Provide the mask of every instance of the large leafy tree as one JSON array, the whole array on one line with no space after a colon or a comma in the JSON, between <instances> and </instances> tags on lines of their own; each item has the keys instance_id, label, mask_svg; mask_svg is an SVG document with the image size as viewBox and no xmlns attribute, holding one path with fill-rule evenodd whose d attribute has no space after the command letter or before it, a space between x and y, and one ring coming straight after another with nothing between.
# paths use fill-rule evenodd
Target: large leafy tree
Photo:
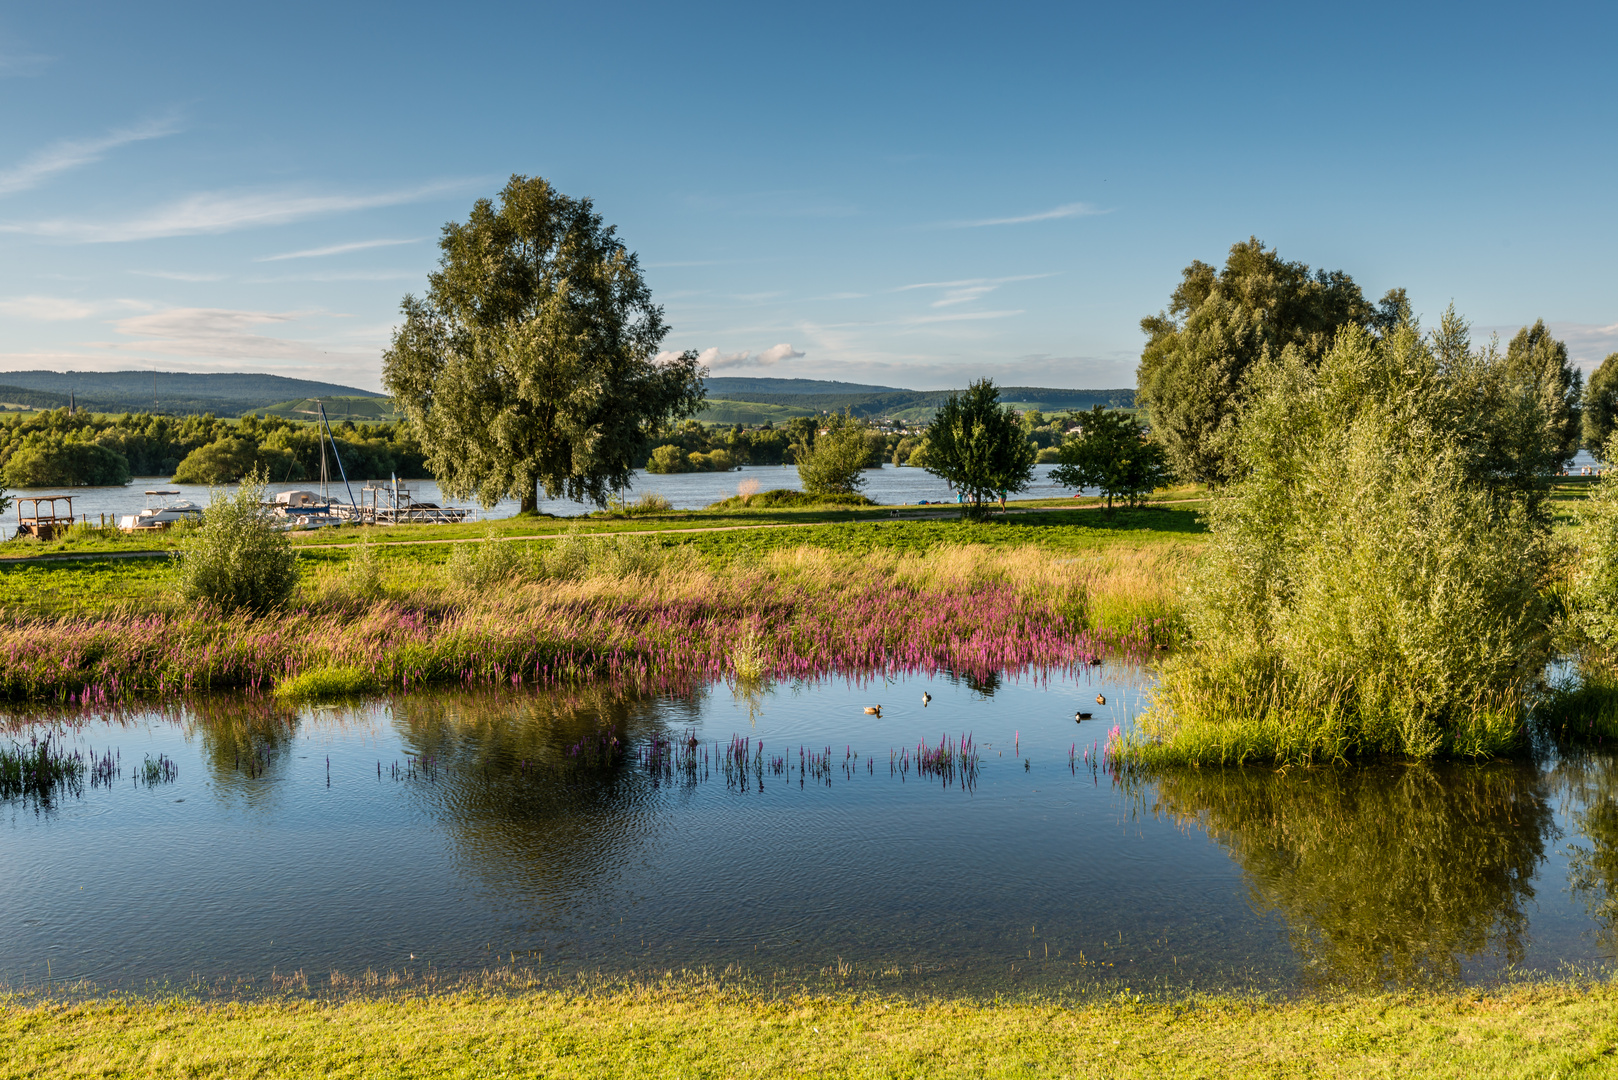
<instances>
[{"instance_id":1,"label":"large leafy tree","mask_svg":"<svg viewBox=\"0 0 1618 1080\"><path fill-rule=\"evenodd\" d=\"M1604 461L1609 440L1618 430L1618 351L1608 355L1591 375L1584 394L1582 423L1584 447Z\"/></svg>"},{"instance_id":2,"label":"large leafy tree","mask_svg":"<svg viewBox=\"0 0 1618 1080\"><path fill-rule=\"evenodd\" d=\"M1115 497L1124 499L1132 506L1168 479L1166 458L1160 445L1148 440L1143 425L1130 414L1096 405L1088 413L1080 414L1083 426L1081 433L1066 438L1059 450L1059 464L1051 473L1051 479L1067 488L1099 488L1107 500L1107 514L1111 514Z\"/></svg>"},{"instance_id":3,"label":"large leafy tree","mask_svg":"<svg viewBox=\"0 0 1618 1080\"><path fill-rule=\"evenodd\" d=\"M692 414L703 401L702 369L691 351L665 363L656 358L668 328L641 275L638 261L586 200L564 196L543 179L513 176L495 202L479 199L466 222L446 224L440 243L442 254L425 298L405 297L402 323L384 357L383 382L419 434L428 465L450 497L474 495L486 506L505 496L518 497L525 512L537 510L537 488L543 486L547 496L606 504L609 493L629 485L633 460L651 434L671 420Z\"/></svg>"},{"instance_id":4,"label":"large leafy tree","mask_svg":"<svg viewBox=\"0 0 1618 1080\"><path fill-rule=\"evenodd\" d=\"M938 411L926 434L926 470L947 480L968 499L962 515L975 519L983 518L989 508L985 505L1000 496L1025 489L1031 477L1037 451L1025 438L1019 421L1012 411L1000 404L998 391L991 379L974 381L965 393L952 393Z\"/></svg>"},{"instance_id":5,"label":"large leafy tree","mask_svg":"<svg viewBox=\"0 0 1618 1080\"><path fill-rule=\"evenodd\" d=\"M1544 439L1559 464L1574 458L1582 442L1583 375L1571 364L1566 344L1552 337L1541 319L1531 327L1523 327L1508 343L1505 365L1506 377L1517 392L1537 402L1544 418Z\"/></svg>"},{"instance_id":6,"label":"large leafy tree","mask_svg":"<svg viewBox=\"0 0 1618 1080\"><path fill-rule=\"evenodd\" d=\"M1248 371L1264 356L1276 356L1290 344L1312 363L1326 351L1339 327L1351 325L1383 333L1409 318L1409 306L1403 289L1390 290L1378 306L1370 304L1352 278L1342 271L1312 271L1305 263L1285 261L1255 238L1233 245L1222 271L1198 260L1187 266L1166 310L1140 321L1148 340L1138 368L1138 402L1148 409L1154 436L1161 442L1175 471L1187 480L1220 483L1230 478L1231 456L1230 442Z\"/></svg>"}]
</instances>

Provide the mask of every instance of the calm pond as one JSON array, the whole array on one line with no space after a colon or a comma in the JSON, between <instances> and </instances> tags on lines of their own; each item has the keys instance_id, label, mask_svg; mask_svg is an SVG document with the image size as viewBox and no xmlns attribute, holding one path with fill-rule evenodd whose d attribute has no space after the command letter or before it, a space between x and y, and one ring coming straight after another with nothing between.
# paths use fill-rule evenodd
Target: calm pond
<instances>
[{"instance_id":1,"label":"calm pond","mask_svg":"<svg viewBox=\"0 0 1618 1080\"><path fill-rule=\"evenodd\" d=\"M1618 766L1612 755L1476 767L1197 771L1147 781L1119 780L1092 762L1110 727L1137 710L1143 681L1125 668L1100 667L1088 678L1010 679L992 687L939 677L765 688L738 694L722 683L693 698L628 697L608 691L413 693L340 709L289 709L242 697L59 725L15 720L0 741L46 735L118 764L114 779L44 804L15 797L0 803L0 980L14 987L88 980L107 990L199 981L267 986L272 973L474 973L510 963L560 974L738 967L764 978L825 979L898 991L986 993L1049 988L1304 988L1332 981L1489 980L1516 968L1547 972L1612 962L1618 919ZM944 738L956 752L942 776L916 747ZM172 781L138 782L147 757L177 765ZM603 761L603 732L626 746L616 764Z\"/></svg>"}]
</instances>

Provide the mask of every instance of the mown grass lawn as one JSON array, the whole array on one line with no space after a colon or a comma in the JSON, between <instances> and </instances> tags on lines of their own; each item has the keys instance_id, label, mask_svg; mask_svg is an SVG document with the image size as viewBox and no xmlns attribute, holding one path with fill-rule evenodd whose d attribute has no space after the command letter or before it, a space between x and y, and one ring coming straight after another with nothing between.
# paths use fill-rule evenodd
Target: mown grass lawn
<instances>
[{"instance_id":1,"label":"mown grass lawn","mask_svg":"<svg viewBox=\"0 0 1618 1080\"><path fill-rule=\"evenodd\" d=\"M395 998L277 999L235 1003L125 999L73 1003L15 998L0 1008L0 1078L133 1077L1148 1077L1592 1077L1618 1074L1618 994L1609 982L1589 986L1541 985L1487 991L1378 993L1268 1002L1213 996L1162 1004L923 1001L874 996L761 996L711 987L677 984L604 992L452 992Z\"/></svg>"}]
</instances>

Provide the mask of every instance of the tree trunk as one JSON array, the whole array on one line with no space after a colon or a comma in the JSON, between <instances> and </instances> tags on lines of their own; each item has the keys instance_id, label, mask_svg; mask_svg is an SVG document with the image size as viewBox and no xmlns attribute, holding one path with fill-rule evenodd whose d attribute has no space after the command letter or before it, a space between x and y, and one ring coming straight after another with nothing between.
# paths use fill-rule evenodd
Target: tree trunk
<instances>
[{"instance_id":1,"label":"tree trunk","mask_svg":"<svg viewBox=\"0 0 1618 1080\"><path fill-rule=\"evenodd\" d=\"M531 515L537 515L538 511L537 485L530 485L521 499L520 514Z\"/></svg>"}]
</instances>

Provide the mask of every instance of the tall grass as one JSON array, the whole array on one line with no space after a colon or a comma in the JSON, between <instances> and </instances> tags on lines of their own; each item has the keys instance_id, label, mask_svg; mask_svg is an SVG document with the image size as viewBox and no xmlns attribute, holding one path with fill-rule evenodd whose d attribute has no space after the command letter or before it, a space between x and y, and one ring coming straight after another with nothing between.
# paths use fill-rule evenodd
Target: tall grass
<instances>
[{"instance_id":1,"label":"tall grass","mask_svg":"<svg viewBox=\"0 0 1618 1080\"><path fill-rule=\"evenodd\" d=\"M582 537L564 541L538 561L512 544L467 545L483 552L510 549L520 557L483 588L471 588L459 569L406 565L387 575L384 596L364 602L342 585L342 569L326 570L304 603L267 618L249 612L180 607L95 618L12 618L0 624L0 697L110 704L137 695L243 688L266 691L316 668L355 669L380 688L433 683L556 685L601 677L636 686L681 688L734 675L740 665L759 678L790 679L849 673L952 671L983 679L1005 670L1062 670L1088 664L1111 652L1148 656L1162 627L1152 622L1173 593L1173 582L1130 568L1115 555L1066 560L1036 549L944 548L927 555L851 556L813 548L790 549L725 565L706 564L684 548ZM1088 617L1103 609L1115 625L1101 628Z\"/></svg>"}]
</instances>

